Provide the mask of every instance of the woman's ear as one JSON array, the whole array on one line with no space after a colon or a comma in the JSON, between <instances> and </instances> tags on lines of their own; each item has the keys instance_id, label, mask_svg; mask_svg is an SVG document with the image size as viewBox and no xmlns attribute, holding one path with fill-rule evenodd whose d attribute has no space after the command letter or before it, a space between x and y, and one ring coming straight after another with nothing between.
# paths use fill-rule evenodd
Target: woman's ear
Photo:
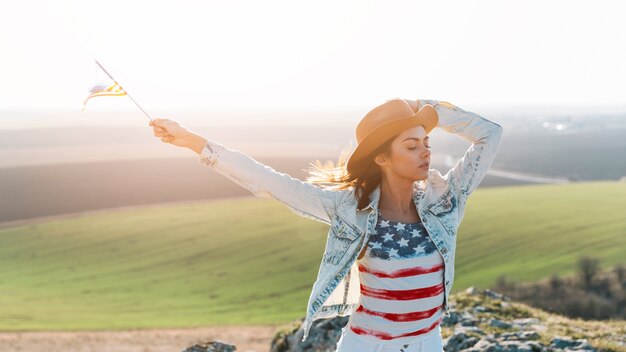
<instances>
[{"instance_id":1,"label":"woman's ear","mask_svg":"<svg viewBox=\"0 0 626 352\"><path fill-rule=\"evenodd\" d=\"M382 166L386 165L388 161L388 157L387 155L383 153L380 153L375 156L374 161L377 165Z\"/></svg>"}]
</instances>

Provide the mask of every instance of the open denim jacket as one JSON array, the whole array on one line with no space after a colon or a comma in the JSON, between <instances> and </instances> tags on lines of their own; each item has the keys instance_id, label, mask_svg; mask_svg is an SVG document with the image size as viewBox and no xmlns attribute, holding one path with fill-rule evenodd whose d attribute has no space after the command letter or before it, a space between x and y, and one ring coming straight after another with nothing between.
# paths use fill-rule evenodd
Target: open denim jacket
<instances>
[{"instance_id":1,"label":"open denim jacket","mask_svg":"<svg viewBox=\"0 0 626 352\"><path fill-rule=\"evenodd\" d=\"M291 211L301 216L330 225L324 253L316 280L309 297L305 320L302 326L304 332L302 341L306 341L312 322L318 319L350 315L358 304L360 284L356 258L367 243L377 223L380 186L371 193L369 207L359 211L353 187L342 190L325 189L309 182L305 182L258 162L242 152L228 148L210 139L200 154L199 162L207 165L251 192L256 196L275 199L287 205ZM449 316L448 299L454 279L454 266L457 231L464 214L467 198L479 185L495 157L499 146L503 129L500 125L474 113L464 110L445 101L429 100L419 100L422 105L431 104L439 114L438 126L447 132L458 135L472 144L455 166L442 176L438 170L429 168L427 182L415 181L413 199L423 224L444 260L445 300L445 312Z\"/></svg>"}]
</instances>

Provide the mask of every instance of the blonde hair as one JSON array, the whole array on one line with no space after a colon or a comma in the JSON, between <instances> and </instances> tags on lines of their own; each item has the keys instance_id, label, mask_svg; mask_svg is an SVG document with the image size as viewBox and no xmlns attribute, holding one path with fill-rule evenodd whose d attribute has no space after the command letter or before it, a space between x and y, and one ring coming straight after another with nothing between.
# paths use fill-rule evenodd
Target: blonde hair
<instances>
[{"instance_id":1,"label":"blonde hair","mask_svg":"<svg viewBox=\"0 0 626 352\"><path fill-rule=\"evenodd\" d=\"M353 169L354 174L350 174L347 170L347 162L352 152L352 140L349 147L344 149L341 153L336 164L331 161L327 161L323 164L318 160L310 163L309 174L306 181L311 183L318 184L323 188L328 189L339 190L355 188L355 196L358 201L358 209L362 209L368 205L371 192L382 182L382 172L380 168L374 161L375 156L380 153L391 154L391 144L398 134L397 134L380 145Z\"/></svg>"},{"instance_id":2,"label":"blonde hair","mask_svg":"<svg viewBox=\"0 0 626 352\"><path fill-rule=\"evenodd\" d=\"M329 160L323 163L318 159L314 162L310 162L309 175L305 181L316 184L320 184L323 188L339 190L346 189L352 187L356 184L356 180L347 172L347 162L353 151L351 146L343 149L338 158L336 166L333 161Z\"/></svg>"}]
</instances>

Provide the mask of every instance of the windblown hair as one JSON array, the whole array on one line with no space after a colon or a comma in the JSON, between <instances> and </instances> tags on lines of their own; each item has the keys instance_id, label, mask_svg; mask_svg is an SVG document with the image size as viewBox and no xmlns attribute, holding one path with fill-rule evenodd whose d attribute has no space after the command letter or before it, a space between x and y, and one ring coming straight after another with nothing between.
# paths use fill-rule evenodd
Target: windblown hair
<instances>
[{"instance_id":1,"label":"windblown hair","mask_svg":"<svg viewBox=\"0 0 626 352\"><path fill-rule=\"evenodd\" d=\"M379 166L374 161L375 156L382 152L391 156L391 144L397 136L397 134L383 143L375 150L366 157L355 169L354 174L350 174L347 170L347 162L353 151L351 146L343 150L340 155L336 165L329 159L324 165L318 160L314 163L310 162L309 175L306 181L316 184L320 184L323 188L328 189L341 190L355 187L355 195L358 201L358 209L363 209L369 204L371 192L382 182L382 172Z\"/></svg>"}]
</instances>

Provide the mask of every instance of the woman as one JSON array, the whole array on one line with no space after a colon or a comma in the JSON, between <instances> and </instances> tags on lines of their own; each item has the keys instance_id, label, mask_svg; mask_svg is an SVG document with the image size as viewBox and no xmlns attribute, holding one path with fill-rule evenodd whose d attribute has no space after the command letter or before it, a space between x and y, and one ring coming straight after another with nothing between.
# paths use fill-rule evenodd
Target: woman
<instances>
[{"instance_id":1,"label":"woman","mask_svg":"<svg viewBox=\"0 0 626 352\"><path fill-rule=\"evenodd\" d=\"M357 146L346 161L347 153L342 153L337 166L321 167L317 165L306 182L276 171L244 154L194 133L173 121L165 119L156 119L150 123L156 136L164 142L192 149L200 155L200 161L249 190L256 196L272 198L284 203L296 214L330 225L324 255L308 302L306 318L302 326L302 341L306 341L312 323L318 319L350 315L337 345L337 351L443 351L440 323L448 309L448 298L454 278L454 260L457 230L464 213L468 196L477 188L495 157L500 143L502 128L499 124L446 102L433 100L410 100L394 98L369 111L356 127ZM444 175L429 166L431 156L428 133L435 127L459 136L471 143L461 160Z\"/></svg>"}]
</instances>

